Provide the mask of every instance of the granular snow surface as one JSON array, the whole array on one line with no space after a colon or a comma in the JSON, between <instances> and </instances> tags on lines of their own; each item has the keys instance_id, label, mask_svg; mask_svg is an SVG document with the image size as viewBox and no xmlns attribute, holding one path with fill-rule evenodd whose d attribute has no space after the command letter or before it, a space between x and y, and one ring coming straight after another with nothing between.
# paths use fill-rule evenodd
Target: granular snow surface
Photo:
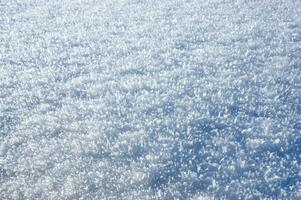
<instances>
[{"instance_id":1,"label":"granular snow surface","mask_svg":"<svg viewBox=\"0 0 301 200\"><path fill-rule=\"evenodd\" d=\"M123 199L128 200L167 199L279 199L294 200L301 199L301 0L101 0L0 0L0 199Z\"/></svg>"}]
</instances>

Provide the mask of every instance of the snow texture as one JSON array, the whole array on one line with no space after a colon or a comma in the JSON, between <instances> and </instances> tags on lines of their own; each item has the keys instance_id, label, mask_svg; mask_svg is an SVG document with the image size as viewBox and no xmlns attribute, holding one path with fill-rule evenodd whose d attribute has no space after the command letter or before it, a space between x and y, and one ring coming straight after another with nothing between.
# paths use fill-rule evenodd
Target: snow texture
<instances>
[{"instance_id":1,"label":"snow texture","mask_svg":"<svg viewBox=\"0 0 301 200\"><path fill-rule=\"evenodd\" d=\"M101 0L0 0L0 199L167 199L301 199L301 0Z\"/></svg>"}]
</instances>

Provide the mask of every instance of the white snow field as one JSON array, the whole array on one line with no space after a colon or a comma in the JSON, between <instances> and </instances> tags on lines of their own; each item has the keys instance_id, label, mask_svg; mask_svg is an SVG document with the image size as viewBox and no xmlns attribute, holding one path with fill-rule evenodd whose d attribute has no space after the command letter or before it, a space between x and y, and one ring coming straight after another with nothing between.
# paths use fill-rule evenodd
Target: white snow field
<instances>
[{"instance_id":1,"label":"white snow field","mask_svg":"<svg viewBox=\"0 0 301 200\"><path fill-rule=\"evenodd\" d=\"M301 0L60 0L0 0L0 199L85 199L140 200L171 199L275 199L296 200L301 199Z\"/></svg>"}]
</instances>

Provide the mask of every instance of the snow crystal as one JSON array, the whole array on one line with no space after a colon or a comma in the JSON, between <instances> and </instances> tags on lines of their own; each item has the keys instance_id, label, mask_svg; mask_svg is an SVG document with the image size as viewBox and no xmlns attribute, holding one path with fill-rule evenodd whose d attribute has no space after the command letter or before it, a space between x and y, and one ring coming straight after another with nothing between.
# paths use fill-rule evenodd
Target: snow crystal
<instances>
[{"instance_id":1,"label":"snow crystal","mask_svg":"<svg viewBox=\"0 0 301 200\"><path fill-rule=\"evenodd\" d=\"M133 0L48 0L1 0L0 5L0 199L301 199L301 1L287 0L259 1L247 0Z\"/></svg>"}]
</instances>

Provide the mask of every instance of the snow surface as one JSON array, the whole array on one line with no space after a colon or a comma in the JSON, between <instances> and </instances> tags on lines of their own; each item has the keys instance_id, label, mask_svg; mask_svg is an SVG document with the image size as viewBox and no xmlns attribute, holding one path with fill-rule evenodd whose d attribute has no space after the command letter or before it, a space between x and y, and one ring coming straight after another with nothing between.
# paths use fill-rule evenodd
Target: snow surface
<instances>
[{"instance_id":1,"label":"snow surface","mask_svg":"<svg viewBox=\"0 0 301 200\"><path fill-rule=\"evenodd\" d=\"M196 199L301 199L301 0L82 0L0 0L0 199Z\"/></svg>"}]
</instances>

